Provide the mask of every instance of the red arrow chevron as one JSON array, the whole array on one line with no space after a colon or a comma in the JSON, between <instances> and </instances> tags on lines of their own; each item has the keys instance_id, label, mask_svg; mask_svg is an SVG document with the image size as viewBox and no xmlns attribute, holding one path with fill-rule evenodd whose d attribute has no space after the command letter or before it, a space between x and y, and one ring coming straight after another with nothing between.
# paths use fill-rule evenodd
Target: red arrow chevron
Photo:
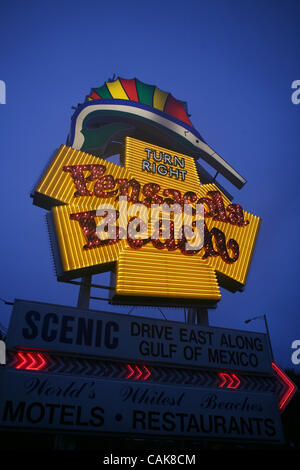
<instances>
[{"instance_id":1,"label":"red arrow chevron","mask_svg":"<svg viewBox=\"0 0 300 470\"><path fill-rule=\"evenodd\" d=\"M127 366L129 370L129 373L126 378L129 379L133 377L131 376L133 376L135 372L133 368L128 364Z\"/></svg>"},{"instance_id":2,"label":"red arrow chevron","mask_svg":"<svg viewBox=\"0 0 300 470\"><path fill-rule=\"evenodd\" d=\"M144 381L148 379L151 375L151 373L149 369L145 366L143 366L144 368L145 373L145 377L143 379Z\"/></svg>"},{"instance_id":3,"label":"red arrow chevron","mask_svg":"<svg viewBox=\"0 0 300 470\"><path fill-rule=\"evenodd\" d=\"M138 371L138 375L134 378L137 380L139 380L142 376L142 372L138 366L136 366L136 370Z\"/></svg>"},{"instance_id":4,"label":"red arrow chevron","mask_svg":"<svg viewBox=\"0 0 300 470\"><path fill-rule=\"evenodd\" d=\"M151 375L151 373L149 369L144 365L138 365L140 366L127 364L128 372L127 379L141 380L146 381L144 380L148 380Z\"/></svg>"},{"instance_id":5,"label":"red arrow chevron","mask_svg":"<svg viewBox=\"0 0 300 470\"><path fill-rule=\"evenodd\" d=\"M24 367L27 361L25 356L23 352L19 351L16 355L16 358L18 362L20 359L20 363L17 362L17 364L15 366L16 369L19 369L26 368Z\"/></svg>"},{"instance_id":6,"label":"red arrow chevron","mask_svg":"<svg viewBox=\"0 0 300 470\"><path fill-rule=\"evenodd\" d=\"M36 355L39 357L40 361L41 361L39 366L38 369L39 370L43 370L47 364L47 362L46 357L39 353Z\"/></svg>"},{"instance_id":7,"label":"red arrow chevron","mask_svg":"<svg viewBox=\"0 0 300 470\"><path fill-rule=\"evenodd\" d=\"M231 374L223 372L222 372L218 374L222 381L221 382L219 385L219 389L220 388L237 389L238 388L240 384L240 380L236 375L236 374L231 373Z\"/></svg>"},{"instance_id":8,"label":"red arrow chevron","mask_svg":"<svg viewBox=\"0 0 300 470\"><path fill-rule=\"evenodd\" d=\"M17 362L15 366L16 369L35 370L43 370L47 364L46 356L40 353L37 353L20 351L16 354Z\"/></svg>"},{"instance_id":9,"label":"red arrow chevron","mask_svg":"<svg viewBox=\"0 0 300 470\"><path fill-rule=\"evenodd\" d=\"M297 388L296 386L289 378L279 367L278 365L273 362L272 365L274 371L277 377L277 378L281 383L283 387L283 390L280 395L279 400L279 408L281 412L284 411L284 410L296 392Z\"/></svg>"}]
</instances>

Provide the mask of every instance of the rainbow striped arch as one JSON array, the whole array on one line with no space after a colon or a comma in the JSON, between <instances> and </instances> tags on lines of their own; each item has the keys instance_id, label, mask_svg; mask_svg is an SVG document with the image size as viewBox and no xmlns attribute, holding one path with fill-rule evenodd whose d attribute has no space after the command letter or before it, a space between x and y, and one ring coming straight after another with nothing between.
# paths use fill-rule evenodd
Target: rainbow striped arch
<instances>
[{"instance_id":1,"label":"rainbow striped arch","mask_svg":"<svg viewBox=\"0 0 300 470\"><path fill-rule=\"evenodd\" d=\"M164 147L205 161L215 170L220 173L239 189L246 183L245 179L206 142L190 121L185 102L176 99L170 94L153 85L145 84L136 78L128 79L119 77L115 80L105 82L101 87L93 88L83 104L79 104L71 120L71 129L67 141L68 146L105 158L109 154L118 153L119 147L115 148L117 142L125 136L130 135L140 140L156 143ZM202 167L202 171L207 181L213 181L212 177Z\"/></svg>"},{"instance_id":2,"label":"rainbow striped arch","mask_svg":"<svg viewBox=\"0 0 300 470\"><path fill-rule=\"evenodd\" d=\"M132 101L149 106L166 113L187 124L192 127L193 126L188 116L186 102L181 101L176 99L169 93L161 90L155 86L146 84L135 78L131 79L126 79L118 77L115 81L107 82L102 86L98 88L93 88L91 94L87 97L88 101L103 99L119 99Z\"/></svg>"}]
</instances>

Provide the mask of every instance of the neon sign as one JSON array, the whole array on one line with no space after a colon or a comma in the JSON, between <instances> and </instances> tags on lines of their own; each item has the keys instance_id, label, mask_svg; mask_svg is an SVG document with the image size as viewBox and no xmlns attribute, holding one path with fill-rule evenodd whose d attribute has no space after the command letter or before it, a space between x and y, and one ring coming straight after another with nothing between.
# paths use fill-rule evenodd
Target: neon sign
<instances>
[{"instance_id":1,"label":"neon sign","mask_svg":"<svg viewBox=\"0 0 300 470\"><path fill-rule=\"evenodd\" d=\"M245 283L259 227L260 219L244 210L240 204L232 203L215 184L201 184L193 158L152 144L127 137L123 157L124 167L66 146L61 147L35 190L34 203L51 210L50 220L53 227L52 241L57 244L59 262L56 262L58 278L62 280L75 278L90 273L114 270L116 275L116 295L121 296L127 295L157 297L159 288L159 296L215 302L220 299L219 284L234 290L241 288ZM191 248L187 246L188 237L185 229L189 227L196 234L197 205L202 205L204 210L202 244ZM164 238L165 221L162 216L152 224L152 205L170 212L169 237ZM144 159L153 165L155 159L163 161L169 169L167 175L145 170ZM108 235L114 226L116 235L99 238L99 225ZM176 178L175 168L186 171L183 177ZM189 208L188 224L184 218L185 208ZM111 209L99 211L99 206ZM134 212L137 206L142 213ZM121 209L124 202L125 212ZM170 168L173 172L170 178Z\"/></svg>"}]
</instances>

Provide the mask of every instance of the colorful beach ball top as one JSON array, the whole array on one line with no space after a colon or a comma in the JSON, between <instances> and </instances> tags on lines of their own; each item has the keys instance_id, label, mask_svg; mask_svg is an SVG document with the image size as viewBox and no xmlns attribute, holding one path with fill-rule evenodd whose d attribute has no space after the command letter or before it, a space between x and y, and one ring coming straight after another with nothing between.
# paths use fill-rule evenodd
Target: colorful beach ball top
<instances>
[{"instance_id":1,"label":"colorful beach ball top","mask_svg":"<svg viewBox=\"0 0 300 470\"><path fill-rule=\"evenodd\" d=\"M87 97L88 101L103 99L117 99L128 100L157 109L193 127L188 115L186 102L175 99L171 94L162 90L155 86L146 84L135 78L133 79L125 79L120 77L113 82L107 82L102 86L98 88L93 88L91 94Z\"/></svg>"},{"instance_id":2,"label":"colorful beach ball top","mask_svg":"<svg viewBox=\"0 0 300 470\"><path fill-rule=\"evenodd\" d=\"M105 158L108 146L118 139L130 134L143 140L159 144L167 148L192 156L196 159L202 159L228 179L231 183L240 189L247 181L206 143L200 134L194 127L189 118L186 102L174 98L171 93L166 92L153 85L149 85L135 78L127 79L119 77L106 82L98 88L93 88L83 104L79 105L72 117L71 130L67 144L73 148L91 153Z\"/></svg>"}]
</instances>

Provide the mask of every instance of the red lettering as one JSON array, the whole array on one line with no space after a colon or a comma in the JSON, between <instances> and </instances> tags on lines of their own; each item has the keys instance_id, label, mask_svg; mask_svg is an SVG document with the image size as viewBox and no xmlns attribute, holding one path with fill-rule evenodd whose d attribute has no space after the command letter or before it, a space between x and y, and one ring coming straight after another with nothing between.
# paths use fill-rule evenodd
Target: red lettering
<instances>
[{"instance_id":1,"label":"red lettering","mask_svg":"<svg viewBox=\"0 0 300 470\"><path fill-rule=\"evenodd\" d=\"M74 193L74 197L83 196L92 196L93 192L87 189L86 183L94 180L99 178L105 173L106 169L105 165L95 164L89 165L71 165L63 167L63 171L71 173L75 186L77 191ZM85 177L83 173L87 171L91 172L89 176Z\"/></svg>"},{"instance_id":2,"label":"red lettering","mask_svg":"<svg viewBox=\"0 0 300 470\"><path fill-rule=\"evenodd\" d=\"M84 249L88 249L95 248L101 246L110 245L114 244L122 238L123 233L121 232L121 228L116 227L116 236L113 238L110 236L111 222L115 222L114 215L107 212L106 210L103 217L106 217L105 221L106 223L102 229L108 233L109 238L104 240L100 239L97 234L97 224L95 220L96 212L95 210L91 211L70 214L70 219L78 221L86 239L87 239L87 244L83 246ZM116 216L118 219L118 212Z\"/></svg>"},{"instance_id":3,"label":"red lettering","mask_svg":"<svg viewBox=\"0 0 300 470\"><path fill-rule=\"evenodd\" d=\"M204 223L204 245L203 245L205 253L204 254L202 258L205 259L208 257L214 256L218 256L219 254L214 248L211 234L207 227L206 223Z\"/></svg>"},{"instance_id":4,"label":"red lettering","mask_svg":"<svg viewBox=\"0 0 300 470\"><path fill-rule=\"evenodd\" d=\"M82 248L86 249L93 248L102 244L100 239L98 238L96 230L97 225L95 220L96 210L90 211L70 214L70 219L79 222L81 228L86 238L88 243Z\"/></svg>"},{"instance_id":5,"label":"red lettering","mask_svg":"<svg viewBox=\"0 0 300 470\"><path fill-rule=\"evenodd\" d=\"M227 220L226 212L222 196L220 192L218 191L209 191L208 193L212 198L215 210L215 213L212 219L217 220L222 222L226 222Z\"/></svg>"},{"instance_id":6,"label":"red lettering","mask_svg":"<svg viewBox=\"0 0 300 470\"><path fill-rule=\"evenodd\" d=\"M107 198L115 196L117 194L118 190L116 190L105 192L105 190L109 190L114 188L116 184L116 182L113 176L111 175L105 175L96 181L94 188L94 194L96 197L100 197Z\"/></svg>"},{"instance_id":7,"label":"red lettering","mask_svg":"<svg viewBox=\"0 0 300 470\"><path fill-rule=\"evenodd\" d=\"M157 194L160 190L160 185L159 185L155 183L148 183L143 186L143 193L145 197L143 204L147 207L151 207L151 204L162 204L163 202L163 197L157 195Z\"/></svg>"},{"instance_id":8,"label":"red lettering","mask_svg":"<svg viewBox=\"0 0 300 470\"><path fill-rule=\"evenodd\" d=\"M147 229L147 225L146 224L141 218L137 217L134 217L130 219L130 220L127 227L127 240L128 244L131 248L138 249L149 242L151 238L147 238L143 239L136 238L138 232L143 232Z\"/></svg>"},{"instance_id":9,"label":"red lettering","mask_svg":"<svg viewBox=\"0 0 300 470\"><path fill-rule=\"evenodd\" d=\"M181 199L181 193L179 190L173 189L166 189L163 191L163 195L167 198L163 202L169 205L176 204L181 204L182 200ZM168 197L169 196L173 196L173 199Z\"/></svg>"},{"instance_id":10,"label":"red lettering","mask_svg":"<svg viewBox=\"0 0 300 470\"><path fill-rule=\"evenodd\" d=\"M197 197L196 193L192 192L193 191L189 191L185 193L183 197L183 202L184 204L188 204L192 203L196 201Z\"/></svg>"},{"instance_id":11,"label":"red lettering","mask_svg":"<svg viewBox=\"0 0 300 470\"><path fill-rule=\"evenodd\" d=\"M237 204L231 204L227 206L227 211L229 212L228 216L228 220L232 225L245 226L249 224L249 221L245 220L244 219L244 215L243 210L241 205Z\"/></svg>"},{"instance_id":12,"label":"red lettering","mask_svg":"<svg viewBox=\"0 0 300 470\"><path fill-rule=\"evenodd\" d=\"M213 200L207 197L203 197L199 199L197 203L205 205L203 204L206 204L207 205L209 210L207 211L204 205L204 217L213 217L218 214L217 213L215 205Z\"/></svg>"},{"instance_id":13,"label":"red lettering","mask_svg":"<svg viewBox=\"0 0 300 470\"><path fill-rule=\"evenodd\" d=\"M127 197L128 202L137 203L139 202L140 184L137 180L133 179L130 180L126 179L122 179L120 178L116 180L119 185L120 193L117 199L121 196ZM131 186L131 194L129 194L129 189Z\"/></svg>"},{"instance_id":14,"label":"red lettering","mask_svg":"<svg viewBox=\"0 0 300 470\"><path fill-rule=\"evenodd\" d=\"M205 252L202 258L205 259L211 256L216 256L220 255L223 261L229 264L236 262L239 256L239 246L235 239L230 239L226 246L226 237L224 233L220 230L216 228L214 228L209 232L205 224L205 233L204 246ZM217 251L214 249L212 240L213 236L216 244ZM233 257L230 257L229 252L228 254L228 249L231 249L233 252Z\"/></svg>"}]
</instances>

